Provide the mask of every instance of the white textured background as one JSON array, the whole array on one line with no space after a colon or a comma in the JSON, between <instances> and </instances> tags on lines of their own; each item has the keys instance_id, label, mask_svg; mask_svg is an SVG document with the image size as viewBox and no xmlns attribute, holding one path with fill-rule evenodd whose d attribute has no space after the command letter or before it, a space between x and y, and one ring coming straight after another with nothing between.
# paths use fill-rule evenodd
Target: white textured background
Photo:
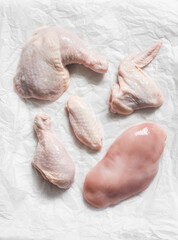
<instances>
[{"instance_id":1,"label":"white textured background","mask_svg":"<svg viewBox=\"0 0 178 240\"><path fill-rule=\"evenodd\" d=\"M67 0L34 0L30 1L10 0L0 0L0 7L0 240L136 240L178 240L178 114L178 1L171 0L163 1L140 0L127 1ZM152 121L157 123L165 129L168 135L166 148L160 162L160 166L158 174L148 189L139 195L113 207L102 210L93 209L82 200L82 188L85 176L89 169L103 157L109 146L120 133L129 126L144 121ZM106 56L110 63L108 72L104 77L82 66L74 65L70 66L71 81L69 89L54 103L46 103L35 100L23 100L14 92L12 80L14 76L23 44L30 38L34 30L43 25L60 25L72 30L84 39L89 48ZM138 111L128 117L116 116L108 112L108 103L111 87L116 80L118 65L123 58L131 52L138 52L159 40L163 40L163 45L155 60L145 70L158 85L164 94L165 101L162 107L156 110L146 110ZM31 163L37 142L33 129L33 121L35 114L45 112L51 116L53 121L52 130L68 151L76 165L76 179L72 187L66 192L61 191L56 187L42 179L41 175L31 167ZM91 151L76 140L69 125L65 108L66 101L73 93L85 98L94 111L103 130L104 136L104 148L98 153Z\"/></svg>"}]
</instances>

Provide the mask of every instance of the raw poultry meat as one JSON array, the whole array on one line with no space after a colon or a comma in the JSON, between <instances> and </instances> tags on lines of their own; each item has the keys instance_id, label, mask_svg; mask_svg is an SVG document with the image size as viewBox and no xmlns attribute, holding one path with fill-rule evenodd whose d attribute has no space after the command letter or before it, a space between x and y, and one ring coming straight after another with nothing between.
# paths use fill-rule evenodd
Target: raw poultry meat
<instances>
[{"instance_id":1,"label":"raw poultry meat","mask_svg":"<svg viewBox=\"0 0 178 240\"><path fill-rule=\"evenodd\" d=\"M104 158L95 166L90 170L85 179L83 191L84 197L88 203L97 208L102 208L119 203L120 202L137 194L147 188L157 173L158 169L159 159L165 146L166 134L162 128L155 124L151 123L143 123L129 128L125 132L120 135L110 147Z\"/></svg>"},{"instance_id":2,"label":"raw poultry meat","mask_svg":"<svg viewBox=\"0 0 178 240\"><path fill-rule=\"evenodd\" d=\"M42 114L40 114L35 117L34 123L34 127L38 138L38 143L34 158L32 164L41 174L43 178L58 186L59 188L66 189L70 187L74 180L75 170L74 164L70 157L62 145L57 138L53 136L50 130L51 124L51 120L49 116Z\"/></svg>"},{"instance_id":3,"label":"raw poultry meat","mask_svg":"<svg viewBox=\"0 0 178 240\"><path fill-rule=\"evenodd\" d=\"M37 29L30 40L26 43L22 51L20 61L18 66L16 75L14 78L14 85L17 92L21 97L26 98L37 98L37 99L53 101L59 98L68 87L70 82L69 73L65 66L69 64L75 63L82 64L96 72L101 73L105 73L108 68L108 64L105 57L98 55L93 54L92 52L88 50L83 41L75 34L60 27L42 27Z\"/></svg>"},{"instance_id":4,"label":"raw poultry meat","mask_svg":"<svg viewBox=\"0 0 178 240\"><path fill-rule=\"evenodd\" d=\"M91 111L83 99L77 96L73 96L71 97L70 97L67 103L67 109L69 113L69 119L75 134L78 139L84 144L94 150L98 150L102 148L102 134L100 129Z\"/></svg>"},{"instance_id":5,"label":"raw poultry meat","mask_svg":"<svg viewBox=\"0 0 178 240\"><path fill-rule=\"evenodd\" d=\"M123 114L127 115L132 113L133 111L138 109L154 107L155 108L160 106L163 102L163 96L157 86L141 69L147 65L154 59L158 52L162 44L160 41L139 54L135 55L136 54L131 54L128 56L120 63L118 77L118 83L113 86L110 98L110 108L111 112L116 113Z\"/></svg>"}]
</instances>

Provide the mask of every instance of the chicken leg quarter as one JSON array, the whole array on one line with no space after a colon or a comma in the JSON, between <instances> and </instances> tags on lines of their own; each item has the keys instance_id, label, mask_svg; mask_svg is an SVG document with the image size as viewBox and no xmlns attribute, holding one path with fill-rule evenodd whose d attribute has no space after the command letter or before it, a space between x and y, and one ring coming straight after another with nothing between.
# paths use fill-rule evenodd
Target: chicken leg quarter
<instances>
[{"instance_id":1,"label":"chicken leg quarter","mask_svg":"<svg viewBox=\"0 0 178 240\"><path fill-rule=\"evenodd\" d=\"M85 45L83 41L79 37L73 33L60 27L45 27L45 26L36 30L32 37L25 45L22 51L20 60L18 66L16 75L14 78L14 85L17 92L21 97L26 98L37 98L37 99L53 101L59 98L68 87L70 82L69 73L65 66L69 64L75 63L82 64L96 72L101 73L105 73L108 68L108 64L105 57L98 55L93 54Z\"/></svg>"},{"instance_id":2,"label":"chicken leg quarter","mask_svg":"<svg viewBox=\"0 0 178 240\"><path fill-rule=\"evenodd\" d=\"M41 174L43 178L58 186L59 188L66 189L70 187L74 180L75 168L73 162L68 154L62 145L52 134L50 130L51 122L50 117L44 115L38 115L35 117L34 126L38 139L38 143L35 154L32 164Z\"/></svg>"},{"instance_id":3,"label":"chicken leg quarter","mask_svg":"<svg viewBox=\"0 0 178 240\"><path fill-rule=\"evenodd\" d=\"M162 44L160 41L139 54L135 55L136 54L131 54L128 56L120 63L118 77L118 83L113 86L110 98L110 108L111 112L116 113L127 115L138 109L154 107L159 107L163 102L163 96L157 86L141 69L147 65L154 59L158 52Z\"/></svg>"}]
</instances>

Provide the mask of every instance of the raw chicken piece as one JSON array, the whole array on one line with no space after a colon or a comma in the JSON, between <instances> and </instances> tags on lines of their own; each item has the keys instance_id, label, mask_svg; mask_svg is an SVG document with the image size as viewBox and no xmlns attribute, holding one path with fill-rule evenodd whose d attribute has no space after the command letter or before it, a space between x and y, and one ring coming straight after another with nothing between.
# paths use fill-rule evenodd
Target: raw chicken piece
<instances>
[{"instance_id":1,"label":"raw chicken piece","mask_svg":"<svg viewBox=\"0 0 178 240\"><path fill-rule=\"evenodd\" d=\"M158 52L162 44L161 42L158 42L141 53L136 55L132 54L128 56L120 63L118 77L118 83L113 86L110 98L110 108L111 112L116 113L127 115L130 114L135 110L145 108L155 107L159 107L163 102L163 96L157 86L141 69L147 65L154 59Z\"/></svg>"},{"instance_id":2,"label":"raw chicken piece","mask_svg":"<svg viewBox=\"0 0 178 240\"><path fill-rule=\"evenodd\" d=\"M26 98L37 98L37 99L53 101L59 98L68 87L70 82L69 73L65 66L69 64L75 63L82 64L96 72L101 73L105 73L108 68L108 64L105 58L101 56L93 54L92 52L88 50L83 41L75 34L60 27L42 27L37 29L30 40L26 43L22 51L20 61L17 69L17 73L14 79L14 85L16 90L21 97Z\"/></svg>"},{"instance_id":3,"label":"raw chicken piece","mask_svg":"<svg viewBox=\"0 0 178 240\"><path fill-rule=\"evenodd\" d=\"M74 164L70 157L62 145L52 134L50 130L51 124L51 120L49 116L40 114L35 117L34 123L34 127L39 141L37 147L32 165L40 172L44 179L45 179L58 186L59 188L66 189L70 187L74 180L75 170Z\"/></svg>"},{"instance_id":4,"label":"raw chicken piece","mask_svg":"<svg viewBox=\"0 0 178 240\"><path fill-rule=\"evenodd\" d=\"M76 136L81 142L89 147L94 150L98 150L102 148L102 134L92 113L86 104L83 99L77 96L71 96L67 103L67 109L69 113L69 119L72 126L75 134Z\"/></svg>"},{"instance_id":5,"label":"raw chicken piece","mask_svg":"<svg viewBox=\"0 0 178 240\"><path fill-rule=\"evenodd\" d=\"M166 134L162 128L152 123L144 123L129 128L122 134L115 141L111 146L103 159L95 166L90 170L86 177L83 190L85 200L96 208L102 208L119 203L120 202L137 194L147 188L157 173L158 169L159 159L165 146Z\"/></svg>"}]
</instances>

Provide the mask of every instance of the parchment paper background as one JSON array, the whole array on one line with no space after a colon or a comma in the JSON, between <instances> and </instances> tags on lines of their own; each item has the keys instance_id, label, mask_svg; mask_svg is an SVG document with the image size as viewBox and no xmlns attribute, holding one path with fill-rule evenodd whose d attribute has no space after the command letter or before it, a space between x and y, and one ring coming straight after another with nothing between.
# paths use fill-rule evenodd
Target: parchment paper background
<instances>
[{"instance_id":1,"label":"parchment paper background","mask_svg":"<svg viewBox=\"0 0 178 240\"><path fill-rule=\"evenodd\" d=\"M145 0L126 1L89 0L85 1L43 0L22 1L18 0L0 0L0 7L0 240L7 240L145 240L178 240L178 234L178 118L178 1L174 0L157 1ZM167 144L161 160L158 174L148 189L137 196L115 206L102 210L96 210L85 203L82 196L82 189L85 176L91 167L101 160L111 143L128 127L144 121L152 121L163 127L168 135ZM70 88L56 101L52 103L21 99L13 89L13 80L21 51L24 44L31 36L35 29L43 25L60 25L77 33L86 43L90 49L106 56L109 62L109 71L103 76L78 65L71 65L69 69L71 76ZM156 110L141 110L127 117L111 114L108 109L108 102L111 88L117 77L118 65L125 56L132 52L137 53L159 40L163 42L162 48L155 59L144 71L155 81L162 91L165 97L163 106ZM43 112L49 114L52 119L52 131L64 145L75 163L76 169L76 175L75 182L68 191L62 191L46 181L40 175L31 165L37 141L33 128L33 121L35 114ZM93 110L103 131L104 139L104 145L102 151L96 152L89 150L76 139L69 124L65 107L66 102L71 95L78 95L84 98Z\"/></svg>"}]
</instances>

